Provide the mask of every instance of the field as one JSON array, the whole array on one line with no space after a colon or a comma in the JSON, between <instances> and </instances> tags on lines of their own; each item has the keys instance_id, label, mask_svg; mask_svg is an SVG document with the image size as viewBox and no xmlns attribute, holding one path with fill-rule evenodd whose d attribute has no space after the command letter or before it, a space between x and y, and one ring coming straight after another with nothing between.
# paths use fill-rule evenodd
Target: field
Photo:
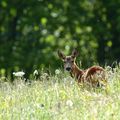
<instances>
[{"instance_id":1,"label":"field","mask_svg":"<svg viewBox=\"0 0 120 120\"><path fill-rule=\"evenodd\" d=\"M70 77L69 74L63 72L59 70L53 75L47 75L47 73L43 73L40 77L40 79L36 80L33 79L31 83L24 83L24 81L20 78L16 78L14 82L14 84L12 84L8 82L1 82L0 85L0 120L120 120L120 67L118 66L112 70L113 69L108 66L106 68L108 80L108 83L107 88L90 88L86 86L86 87L82 85L78 85L73 78Z\"/></svg>"}]
</instances>

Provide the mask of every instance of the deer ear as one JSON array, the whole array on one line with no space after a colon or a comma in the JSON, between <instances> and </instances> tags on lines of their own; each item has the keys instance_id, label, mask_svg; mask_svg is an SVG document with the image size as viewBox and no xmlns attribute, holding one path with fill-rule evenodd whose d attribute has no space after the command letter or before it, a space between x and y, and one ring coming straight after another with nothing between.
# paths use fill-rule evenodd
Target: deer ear
<instances>
[{"instance_id":1,"label":"deer ear","mask_svg":"<svg viewBox=\"0 0 120 120\"><path fill-rule=\"evenodd\" d=\"M63 61L65 59L65 55L60 51L58 49L58 55Z\"/></svg>"},{"instance_id":2,"label":"deer ear","mask_svg":"<svg viewBox=\"0 0 120 120\"><path fill-rule=\"evenodd\" d=\"M75 48L72 52L72 57L74 58L78 56L79 54L79 53Z\"/></svg>"}]
</instances>

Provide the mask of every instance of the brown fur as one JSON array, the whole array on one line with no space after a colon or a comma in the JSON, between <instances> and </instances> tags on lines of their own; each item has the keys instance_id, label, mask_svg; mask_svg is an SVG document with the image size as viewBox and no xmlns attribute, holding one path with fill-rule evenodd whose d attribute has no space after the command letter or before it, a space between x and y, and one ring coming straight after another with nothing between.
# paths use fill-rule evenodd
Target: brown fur
<instances>
[{"instance_id":1,"label":"brown fur","mask_svg":"<svg viewBox=\"0 0 120 120\"><path fill-rule=\"evenodd\" d=\"M64 60L64 68L67 69L69 63L69 68L71 69L70 72L71 76L76 78L79 84L80 83L86 83L93 86L97 86L104 85L104 83L106 83L105 75L105 71L102 67L98 66L93 66L85 70L81 70L77 65L76 66L75 59L78 54L76 50L73 51L71 56L65 56L63 53L59 52L58 53L59 57L62 58L63 62Z\"/></svg>"},{"instance_id":2,"label":"brown fur","mask_svg":"<svg viewBox=\"0 0 120 120\"><path fill-rule=\"evenodd\" d=\"M104 85L105 81L106 83L105 76L105 71L102 67L98 66L93 66L85 70L78 69L80 68L75 64L74 63L71 71L70 74L77 79L78 83L86 83L93 86Z\"/></svg>"}]
</instances>

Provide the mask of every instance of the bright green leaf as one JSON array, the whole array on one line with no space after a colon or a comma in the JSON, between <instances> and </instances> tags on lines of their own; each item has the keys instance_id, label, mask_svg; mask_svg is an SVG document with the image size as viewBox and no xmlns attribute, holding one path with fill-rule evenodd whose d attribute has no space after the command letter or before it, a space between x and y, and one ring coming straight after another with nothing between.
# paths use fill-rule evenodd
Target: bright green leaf
<instances>
[{"instance_id":1,"label":"bright green leaf","mask_svg":"<svg viewBox=\"0 0 120 120\"><path fill-rule=\"evenodd\" d=\"M7 2L6 1L2 1L1 4L3 7L7 7Z\"/></svg>"},{"instance_id":2,"label":"bright green leaf","mask_svg":"<svg viewBox=\"0 0 120 120\"><path fill-rule=\"evenodd\" d=\"M42 25L46 25L47 21L47 18L43 17L42 19L41 17L41 23Z\"/></svg>"},{"instance_id":3,"label":"bright green leaf","mask_svg":"<svg viewBox=\"0 0 120 120\"><path fill-rule=\"evenodd\" d=\"M111 47L112 45L112 41L108 41L107 44L108 47Z\"/></svg>"},{"instance_id":4,"label":"bright green leaf","mask_svg":"<svg viewBox=\"0 0 120 120\"><path fill-rule=\"evenodd\" d=\"M16 16L17 12L15 8L11 8L10 11L10 13L12 16Z\"/></svg>"}]
</instances>

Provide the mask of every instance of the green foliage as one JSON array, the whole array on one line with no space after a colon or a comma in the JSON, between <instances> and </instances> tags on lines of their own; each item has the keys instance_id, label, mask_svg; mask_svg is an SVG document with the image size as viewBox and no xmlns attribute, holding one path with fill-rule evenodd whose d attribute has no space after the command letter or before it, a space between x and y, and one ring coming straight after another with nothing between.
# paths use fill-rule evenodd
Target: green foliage
<instances>
[{"instance_id":1,"label":"green foliage","mask_svg":"<svg viewBox=\"0 0 120 120\"><path fill-rule=\"evenodd\" d=\"M5 69L5 75L8 76L12 71L24 69L23 70L29 73L34 69L38 69L43 67L47 68L51 67L52 68L57 68L60 64L57 55L57 49L62 49L67 55L73 48L77 48L80 52L80 57L77 59L82 61L83 67L90 66L91 64L99 62L101 64L107 63L111 63L115 60L119 58L119 53L120 33L119 35L120 27L120 22L119 24L120 19L119 14L120 8L120 4L119 0L115 2L112 0L108 1L98 0L79 0L75 2L74 0L65 0L61 2L60 0L48 1L50 0L31 0L27 1L23 0L1 0L0 3L0 69Z\"/></svg>"}]
</instances>

